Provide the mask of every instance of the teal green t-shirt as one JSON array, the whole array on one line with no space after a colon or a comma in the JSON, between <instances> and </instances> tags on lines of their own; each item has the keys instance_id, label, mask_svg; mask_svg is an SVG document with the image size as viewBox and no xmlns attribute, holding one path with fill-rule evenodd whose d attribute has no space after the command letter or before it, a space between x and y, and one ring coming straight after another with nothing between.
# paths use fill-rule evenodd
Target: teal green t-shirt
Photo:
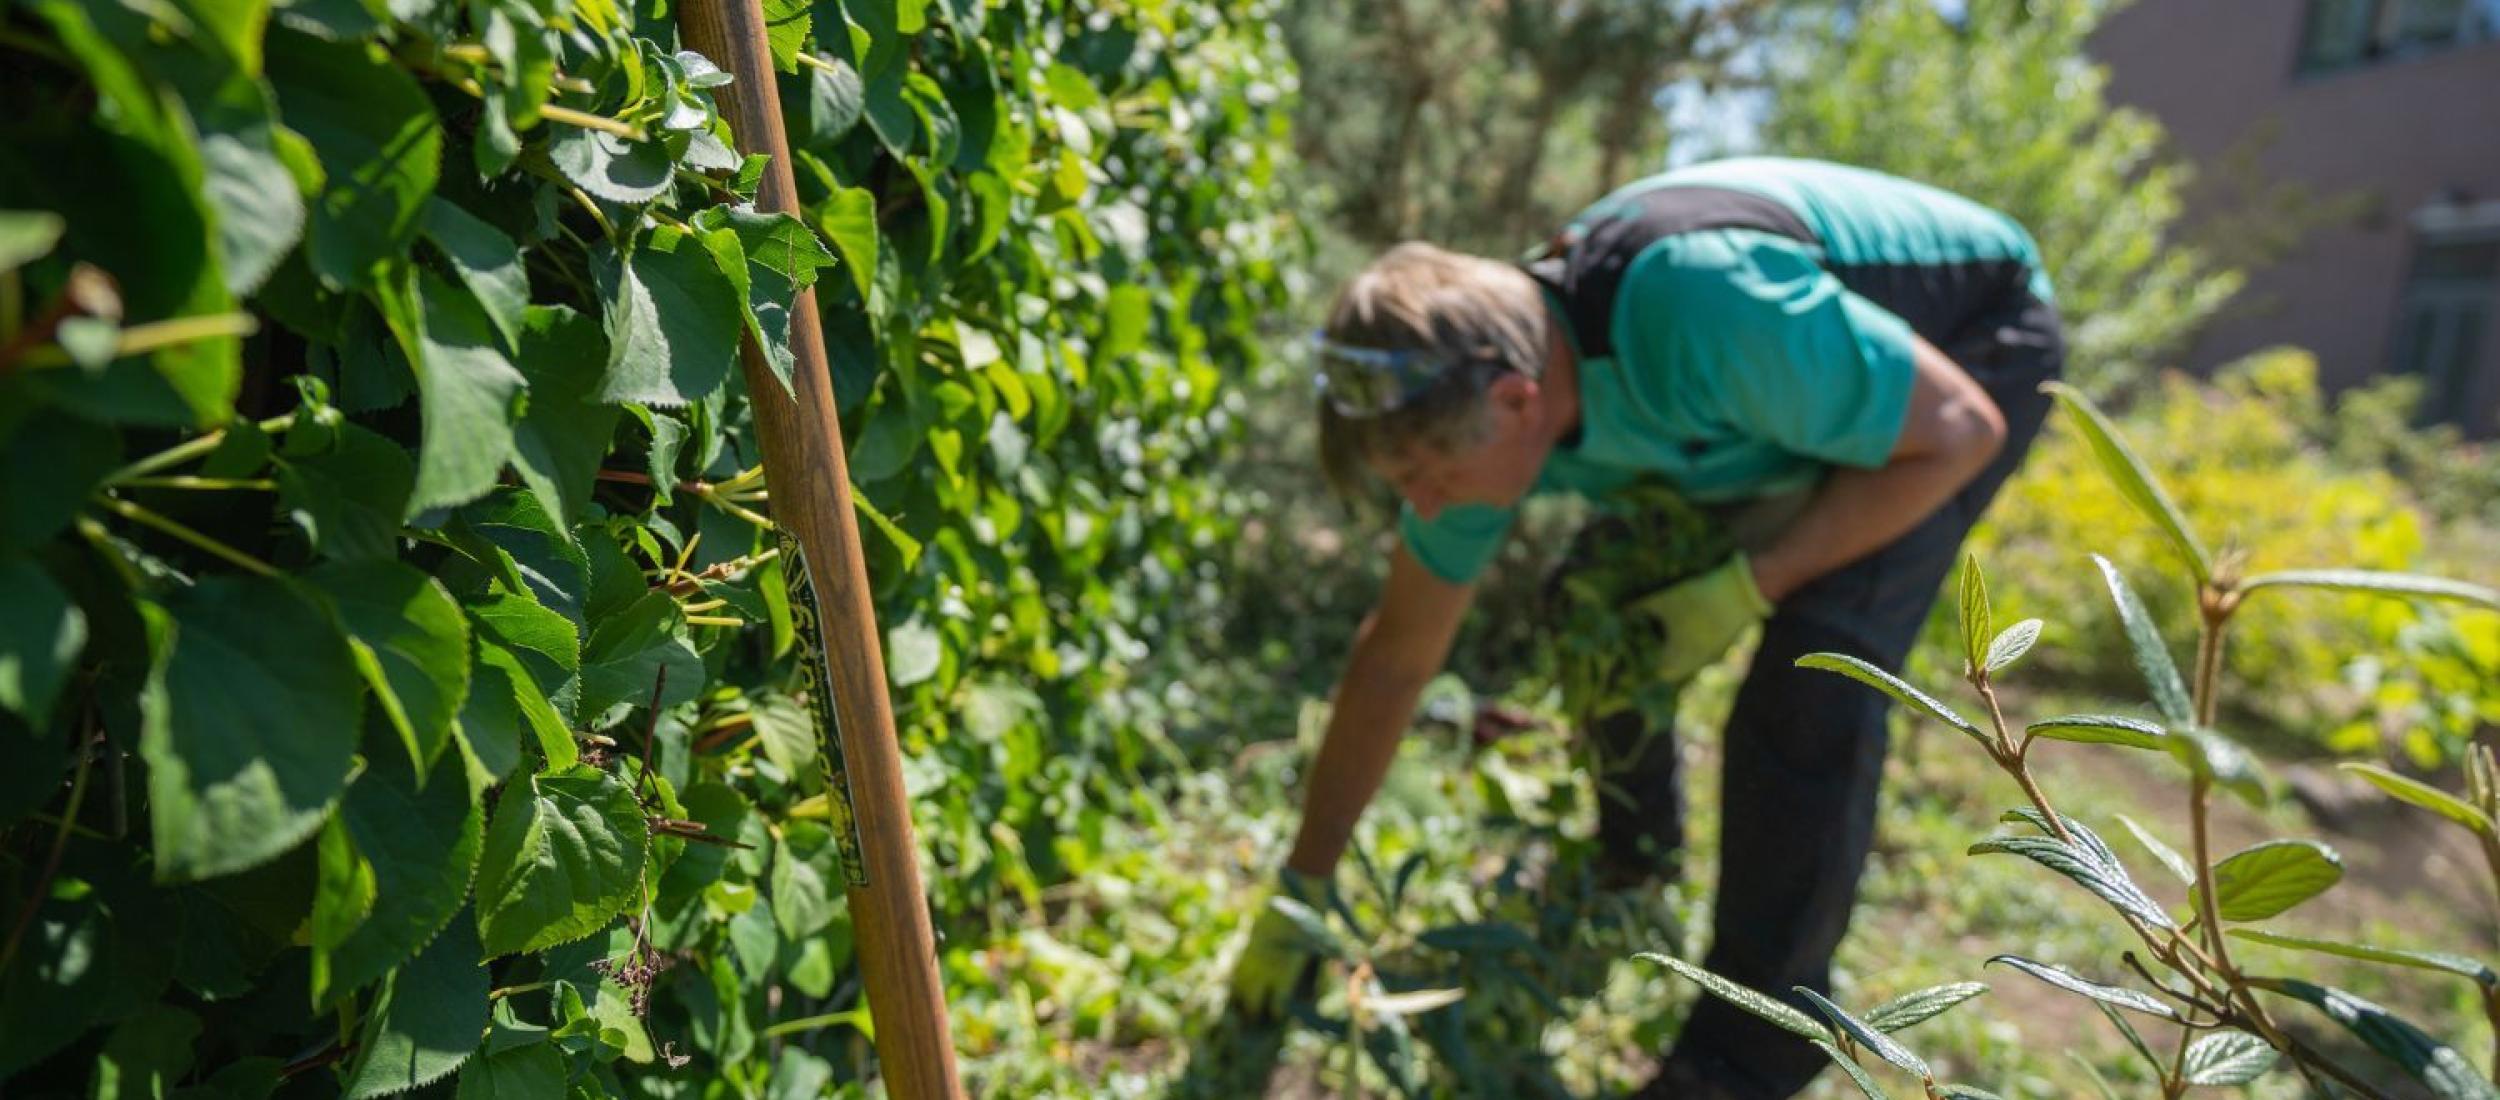
<instances>
[{"instance_id":1,"label":"teal green t-shirt","mask_svg":"<svg viewBox=\"0 0 2500 1100\"><path fill-rule=\"evenodd\" d=\"M1793 211L1810 228L1829 266L1946 264L2001 259L2022 262L2030 268L2030 292L2044 301L2053 301L2053 289L2033 238L2018 222L1997 210L1934 186L1854 166L1798 158L1744 157L1701 163L1633 182L1592 205L1582 219L1661 187L1723 187L1762 195Z\"/></svg>"},{"instance_id":2,"label":"teal green t-shirt","mask_svg":"<svg viewBox=\"0 0 2500 1100\"><path fill-rule=\"evenodd\" d=\"M1820 162L1751 158L1696 166L1632 184L1595 204L1574 223L1618 215L1641 195L1676 186L1740 190L1772 199L1810 230L1814 241L1751 227L1680 229L1641 243L1623 267L1605 343L1612 354L1578 356L1582 422L1578 438L1552 451L1531 493L1575 493L1598 501L1644 475L1657 475L1700 504L1735 502L1812 486L1833 466L1876 467L1888 462L1906 416L1914 373L1912 330L1901 318L1847 288L1833 269L1856 265L2010 260L2031 268L2031 289L2045 298L2048 289L2028 234L2001 214L1943 191L1872 172ZM1429 522L1405 507L1399 523L1405 545L1429 571L1455 584L1474 580L1497 551L1516 510L1464 503L1444 509ZM1575 351L1591 345L1589 334L1573 333Z\"/></svg>"}]
</instances>

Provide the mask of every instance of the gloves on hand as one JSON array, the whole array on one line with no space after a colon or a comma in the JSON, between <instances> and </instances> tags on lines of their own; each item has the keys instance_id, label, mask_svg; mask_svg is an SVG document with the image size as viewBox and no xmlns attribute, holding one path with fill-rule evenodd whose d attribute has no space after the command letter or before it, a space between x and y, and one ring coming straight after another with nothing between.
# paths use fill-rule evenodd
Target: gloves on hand
<instances>
[{"instance_id":1,"label":"gloves on hand","mask_svg":"<svg viewBox=\"0 0 2500 1100\"><path fill-rule=\"evenodd\" d=\"M1231 980L1231 998L1235 1011L1257 1020L1272 1020L1282 1016L1285 1006L1318 960L1291 919L1263 898L1251 928L1249 941L1235 964ZM1272 897L1283 896L1308 904L1320 894L1322 885L1290 869L1282 869Z\"/></svg>"},{"instance_id":2,"label":"gloves on hand","mask_svg":"<svg viewBox=\"0 0 2500 1100\"><path fill-rule=\"evenodd\" d=\"M1682 683L1724 654L1747 628L1768 618L1774 607L1757 589L1750 561L1739 551L1719 566L1677 583L1637 602L1636 608L1661 620L1666 626L1666 643L1657 669L1668 682Z\"/></svg>"}]
</instances>

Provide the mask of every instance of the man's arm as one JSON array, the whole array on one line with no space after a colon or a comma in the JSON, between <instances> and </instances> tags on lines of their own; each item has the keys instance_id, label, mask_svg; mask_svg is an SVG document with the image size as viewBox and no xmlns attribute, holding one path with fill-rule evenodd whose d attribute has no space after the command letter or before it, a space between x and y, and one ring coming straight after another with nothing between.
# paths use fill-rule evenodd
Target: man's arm
<instances>
[{"instance_id":1,"label":"man's arm","mask_svg":"<svg viewBox=\"0 0 2500 1100\"><path fill-rule=\"evenodd\" d=\"M1825 480L1798 518L1768 547L1751 556L1757 588L1773 604L1810 581L1866 555L1916 526L1980 473L2002 448L2007 434L2003 416L1991 398L1964 370L1923 339L1914 339L1915 374L1909 406L1899 438L1886 465L1874 469L1839 467Z\"/></svg>"},{"instance_id":2,"label":"man's arm","mask_svg":"<svg viewBox=\"0 0 2500 1100\"><path fill-rule=\"evenodd\" d=\"M1451 584L1429 573L1402 544L1395 552L1380 602L1358 631L1333 699L1333 710L1319 749L1307 767L1302 825L1286 866L1303 874L1326 880L1345 848L1355 824L1381 784L1423 688L1442 667L1475 587Z\"/></svg>"}]
</instances>

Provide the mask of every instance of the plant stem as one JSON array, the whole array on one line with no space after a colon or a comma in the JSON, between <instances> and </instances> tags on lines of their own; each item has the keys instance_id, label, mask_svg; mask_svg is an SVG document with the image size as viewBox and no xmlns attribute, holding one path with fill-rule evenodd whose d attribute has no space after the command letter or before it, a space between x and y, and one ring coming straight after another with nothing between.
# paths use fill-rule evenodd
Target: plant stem
<instances>
[{"instance_id":1,"label":"plant stem","mask_svg":"<svg viewBox=\"0 0 2500 1100\"><path fill-rule=\"evenodd\" d=\"M770 519L725 498L717 491L706 491L698 495L704 500L747 522L765 530L777 530L777 525Z\"/></svg>"},{"instance_id":2,"label":"plant stem","mask_svg":"<svg viewBox=\"0 0 2500 1100\"><path fill-rule=\"evenodd\" d=\"M121 484L156 471L203 456L215 449L227 435L227 430L221 428L190 439L167 449L139 459L106 476L102 483L109 486Z\"/></svg>"},{"instance_id":3,"label":"plant stem","mask_svg":"<svg viewBox=\"0 0 2500 1100\"><path fill-rule=\"evenodd\" d=\"M2210 848L2208 807L2211 791L2211 780L2200 775L2191 783L2191 815L2194 855L2197 878L2194 888L2208 946L2227 976L2229 971L2222 943L2222 930L2214 888Z\"/></svg>"},{"instance_id":4,"label":"plant stem","mask_svg":"<svg viewBox=\"0 0 2500 1100\"><path fill-rule=\"evenodd\" d=\"M0 346L15 343L24 321L22 280L18 270L12 269L0 273Z\"/></svg>"},{"instance_id":5,"label":"plant stem","mask_svg":"<svg viewBox=\"0 0 2500 1100\"><path fill-rule=\"evenodd\" d=\"M2356 1076L2297 1040L2276 1033L2277 1037L2270 1037L2269 1041L2293 1060L2296 1066L2306 1073L2323 1074L2366 1100L2393 1100L2392 1096ZM2236 1016L2229 1022L2243 1024L2252 1022Z\"/></svg>"},{"instance_id":6,"label":"plant stem","mask_svg":"<svg viewBox=\"0 0 2500 1100\"><path fill-rule=\"evenodd\" d=\"M711 751L741 733L753 729L753 718L751 714L741 713L724 718L716 724L694 731L695 741L690 754L697 755Z\"/></svg>"},{"instance_id":7,"label":"plant stem","mask_svg":"<svg viewBox=\"0 0 2500 1100\"><path fill-rule=\"evenodd\" d=\"M249 314L237 312L184 317L126 327L118 332L113 358L135 356L190 342L221 337L246 337L258 330L257 320ZM19 362L27 368L65 367L73 363L67 351L55 344L28 351Z\"/></svg>"},{"instance_id":8,"label":"plant stem","mask_svg":"<svg viewBox=\"0 0 2500 1100\"><path fill-rule=\"evenodd\" d=\"M540 107L541 117L547 120L610 134L635 141L647 140L647 134L639 127L614 119L552 104Z\"/></svg>"},{"instance_id":9,"label":"plant stem","mask_svg":"<svg viewBox=\"0 0 2500 1100\"><path fill-rule=\"evenodd\" d=\"M343 1042L332 1044L321 1051L286 1065L279 1072L280 1080L287 1080L316 1068L343 1060L353 1048Z\"/></svg>"},{"instance_id":10,"label":"plant stem","mask_svg":"<svg viewBox=\"0 0 2500 1100\"><path fill-rule=\"evenodd\" d=\"M2042 813L2049 828L2060 842L2071 848L2078 847L2075 839L2028 770L2027 753L2019 751L2013 755L2007 768L2032 802Z\"/></svg>"},{"instance_id":11,"label":"plant stem","mask_svg":"<svg viewBox=\"0 0 2500 1100\"><path fill-rule=\"evenodd\" d=\"M616 233L614 227L594 200L577 186L567 185L567 191L585 210L602 231L603 235L611 241L615 241Z\"/></svg>"},{"instance_id":12,"label":"plant stem","mask_svg":"<svg viewBox=\"0 0 2500 1100\"><path fill-rule=\"evenodd\" d=\"M143 476L124 479L118 483L123 487L192 490L240 490L273 491L278 487L272 479L253 479L215 478L191 476Z\"/></svg>"},{"instance_id":13,"label":"plant stem","mask_svg":"<svg viewBox=\"0 0 2500 1100\"><path fill-rule=\"evenodd\" d=\"M763 1030L762 1037L770 1039L822 1028L845 1025L857 1027L861 1016L858 1010L847 1011L789 1020L774 1024Z\"/></svg>"},{"instance_id":14,"label":"plant stem","mask_svg":"<svg viewBox=\"0 0 2500 1100\"><path fill-rule=\"evenodd\" d=\"M82 739L68 803L57 828L43 869L26 899L4 945L0 945L0 974L8 973L24 936L49 893L50 884L58 870L73 825L79 813L90 772L91 745Z\"/></svg>"},{"instance_id":15,"label":"plant stem","mask_svg":"<svg viewBox=\"0 0 2500 1100\"><path fill-rule=\"evenodd\" d=\"M2496 906L2500 906L2500 837L2488 832L2477 830L2476 835L2485 858ZM2500 1018L2495 1018L2495 1028L2500 1031Z\"/></svg>"},{"instance_id":16,"label":"plant stem","mask_svg":"<svg viewBox=\"0 0 2500 1100\"><path fill-rule=\"evenodd\" d=\"M2491 1075L2495 1085L2500 1085L2500 993L2486 988L2483 995L2486 1023L2492 1028L2494 1048Z\"/></svg>"},{"instance_id":17,"label":"plant stem","mask_svg":"<svg viewBox=\"0 0 2500 1100\"><path fill-rule=\"evenodd\" d=\"M167 449L137 460L107 475L102 483L108 486L117 485L205 455L215 450L228 434L228 429L220 428L185 441ZM295 414L289 413L259 421L256 426L265 433L279 433L292 426Z\"/></svg>"},{"instance_id":18,"label":"plant stem","mask_svg":"<svg viewBox=\"0 0 2500 1100\"><path fill-rule=\"evenodd\" d=\"M72 64L70 58L55 44L0 26L0 45L40 57L64 66Z\"/></svg>"},{"instance_id":19,"label":"plant stem","mask_svg":"<svg viewBox=\"0 0 2500 1100\"><path fill-rule=\"evenodd\" d=\"M2229 610L2210 610L2203 613L2203 624L2200 632L2193 698L2195 718L2200 726L2211 728L2218 718L2218 687L2229 614Z\"/></svg>"},{"instance_id":20,"label":"plant stem","mask_svg":"<svg viewBox=\"0 0 2500 1100\"><path fill-rule=\"evenodd\" d=\"M2018 746L2012 739L2010 728L1986 672L1976 669L1967 677L1986 703L1996 737L1996 745L1990 750L1998 765L2015 779L2027 797L2043 815L2048 828L2060 842L2071 848L2076 846L2074 838L2029 771L2027 762L2028 738Z\"/></svg>"},{"instance_id":21,"label":"plant stem","mask_svg":"<svg viewBox=\"0 0 2500 1100\"><path fill-rule=\"evenodd\" d=\"M280 572L272 566L180 523L119 498L99 495L95 499L107 509L200 549L257 575L276 578Z\"/></svg>"}]
</instances>

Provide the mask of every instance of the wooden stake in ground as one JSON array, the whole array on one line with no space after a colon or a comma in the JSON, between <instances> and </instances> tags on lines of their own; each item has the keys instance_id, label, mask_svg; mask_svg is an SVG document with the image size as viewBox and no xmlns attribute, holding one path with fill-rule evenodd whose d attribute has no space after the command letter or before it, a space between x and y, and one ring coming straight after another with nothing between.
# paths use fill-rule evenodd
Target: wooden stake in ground
<instances>
[{"instance_id":1,"label":"wooden stake in ground","mask_svg":"<svg viewBox=\"0 0 2500 1100\"><path fill-rule=\"evenodd\" d=\"M800 293L790 311L790 346L796 361L791 393L786 393L751 336L741 344L742 368L761 442L773 518L781 531L784 562L811 680L810 698L822 743L831 820L843 859L849 906L885 1084L897 1100L962 1097L909 815L885 673L854 511L846 460L819 319L811 290ZM680 0L678 11L684 41L734 77L715 92L741 153L770 156L756 204L761 211L798 213L797 195L759 0Z\"/></svg>"}]
</instances>

